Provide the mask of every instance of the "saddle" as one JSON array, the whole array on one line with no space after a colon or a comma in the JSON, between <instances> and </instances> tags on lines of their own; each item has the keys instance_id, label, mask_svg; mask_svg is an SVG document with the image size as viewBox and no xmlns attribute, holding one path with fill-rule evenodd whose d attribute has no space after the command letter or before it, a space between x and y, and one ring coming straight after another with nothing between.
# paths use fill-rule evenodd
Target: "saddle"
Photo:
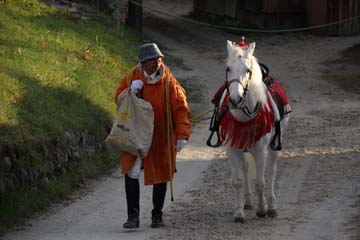
<instances>
[{"instance_id":1,"label":"saddle","mask_svg":"<svg viewBox=\"0 0 360 240\"><path fill-rule=\"evenodd\" d=\"M271 76L269 74L269 69L265 64L261 63L258 64L260 64L263 75L263 80L277 106L280 116L280 120L282 120L286 114L287 114L293 111L292 110L289 104L286 92L284 87L275 79Z\"/></svg>"},{"instance_id":2,"label":"saddle","mask_svg":"<svg viewBox=\"0 0 360 240\"><path fill-rule=\"evenodd\" d=\"M277 151L281 150L281 137L280 122L288 112L289 113L292 111L287 98L286 92L284 88L277 80L270 76L268 66L262 63L259 63L263 77L263 80L276 104L279 112L280 117L280 121L274 122L275 128L275 134L271 140L270 145L272 149ZM222 144L219 133L220 123L222 118L228 110L228 107L223 108L219 107L221 98L227 86L226 80L219 88L216 92L210 102L215 105L215 106L212 118L211 118L209 130L211 131L210 135L207 141L207 145L210 147L218 147ZM212 144L212 138L215 132L217 135L217 142L214 144Z\"/></svg>"}]
</instances>

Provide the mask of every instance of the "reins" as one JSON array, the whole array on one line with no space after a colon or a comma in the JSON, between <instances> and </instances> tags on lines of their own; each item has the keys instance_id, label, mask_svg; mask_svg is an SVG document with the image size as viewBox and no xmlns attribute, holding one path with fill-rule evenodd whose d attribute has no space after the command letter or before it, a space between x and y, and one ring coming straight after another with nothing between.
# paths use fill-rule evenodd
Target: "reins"
<instances>
[{"instance_id":1,"label":"reins","mask_svg":"<svg viewBox=\"0 0 360 240\"><path fill-rule=\"evenodd\" d=\"M244 91L242 99L239 107L231 106L230 105L230 109L240 109L247 117L251 118L255 117L258 113L260 109L261 104L258 101L253 111L250 111L248 107L248 106L245 105L246 98L245 98L249 89L249 82L251 81L252 77L252 70L250 69L248 69L246 73L250 74L246 81L245 85L240 79L236 79L228 80L227 71L226 72L226 88L228 93L230 93L229 88L229 86L233 83L238 83L243 87ZM253 64L251 62L251 68L253 68Z\"/></svg>"},{"instance_id":2,"label":"reins","mask_svg":"<svg viewBox=\"0 0 360 240\"><path fill-rule=\"evenodd\" d=\"M227 86L226 86L228 93L229 91L229 87L232 83L237 82L243 87L244 91L244 96L245 96L248 90L249 84L250 79L251 81L252 76L252 72L249 68L246 73L249 73L249 79L248 77L245 85L239 80L241 79L233 79L229 81L228 79L227 72L226 73L226 80Z\"/></svg>"}]
</instances>

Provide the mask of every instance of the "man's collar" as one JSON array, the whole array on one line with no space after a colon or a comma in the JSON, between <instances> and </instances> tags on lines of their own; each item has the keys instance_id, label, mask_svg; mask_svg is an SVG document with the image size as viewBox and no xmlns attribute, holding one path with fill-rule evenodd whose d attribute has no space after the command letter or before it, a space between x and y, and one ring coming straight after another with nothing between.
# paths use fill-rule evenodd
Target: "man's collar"
<instances>
[{"instance_id":1,"label":"man's collar","mask_svg":"<svg viewBox=\"0 0 360 240\"><path fill-rule=\"evenodd\" d=\"M159 69L150 75L144 70L141 64L140 63L141 71L144 75L147 81L147 83L154 84L160 80L164 73L164 67L162 64Z\"/></svg>"}]
</instances>

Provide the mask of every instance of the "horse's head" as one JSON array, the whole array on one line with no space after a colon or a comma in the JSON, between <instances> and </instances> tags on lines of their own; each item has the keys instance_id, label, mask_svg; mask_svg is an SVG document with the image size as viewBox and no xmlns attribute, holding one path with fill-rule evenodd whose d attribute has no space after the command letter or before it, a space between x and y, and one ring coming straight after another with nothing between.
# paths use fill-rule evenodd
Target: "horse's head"
<instances>
[{"instance_id":1,"label":"horse's head","mask_svg":"<svg viewBox=\"0 0 360 240\"><path fill-rule=\"evenodd\" d=\"M226 65L226 77L228 85L229 97L229 101L231 105L235 108L241 103L249 88L250 80L252 79L253 71L253 53L255 49L255 43L249 44L249 47L242 47L235 43L227 40L227 45L228 55Z\"/></svg>"}]
</instances>

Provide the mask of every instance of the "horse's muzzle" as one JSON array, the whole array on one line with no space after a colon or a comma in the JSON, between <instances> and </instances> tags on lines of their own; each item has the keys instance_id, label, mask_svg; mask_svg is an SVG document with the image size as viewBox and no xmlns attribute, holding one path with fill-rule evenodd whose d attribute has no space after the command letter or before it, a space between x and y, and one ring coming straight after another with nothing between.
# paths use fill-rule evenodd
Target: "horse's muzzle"
<instances>
[{"instance_id":1,"label":"horse's muzzle","mask_svg":"<svg viewBox=\"0 0 360 240\"><path fill-rule=\"evenodd\" d=\"M239 108L239 106L242 101L242 97L240 96L239 95L239 100L234 100L233 98L229 97L230 108L235 109L235 108Z\"/></svg>"}]
</instances>

